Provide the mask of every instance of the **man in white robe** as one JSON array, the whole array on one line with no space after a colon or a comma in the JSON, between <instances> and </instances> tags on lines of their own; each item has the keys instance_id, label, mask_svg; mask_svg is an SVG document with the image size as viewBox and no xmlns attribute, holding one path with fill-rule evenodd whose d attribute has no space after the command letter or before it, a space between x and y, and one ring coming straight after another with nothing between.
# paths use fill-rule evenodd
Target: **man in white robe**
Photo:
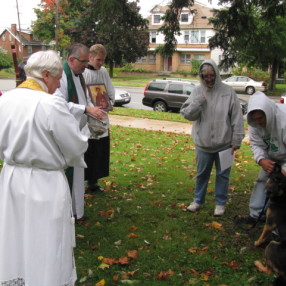
<instances>
[{"instance_id":1,"label":"man in white robe","mask_svg":"<svg viewBox=\"0 0 286 286\"><path fill-rule=\"evenodd\" d=\"M87 66L89 59L89 50L86 46L79 43L76 43L71 46L68 53L67 60L64 64L64 72L61 81L61 86L56 90L55 95L62 97L67 101L70 111L79 122L81 129L87 124L87 115L89 114L100 119L107 113L99 107L94 107L90 99L86 94L85 85L82 75L83 72ZM73 207L73 212L77 219L81 219L84 214L84 168L74 167L72 177L69 179L73 182L70 183L71 187Z\"/></svg>"},{"instance_id":2,"label":"man in white robe","mask_svg":"<svg viewBox=\"0 0 286 286\"><path fill-rule=\"evenodd\" d=\"M67 104L63 99L53 96L55 89L59 87L63 69L60 58L54 51L43 51L31 55L25 68L28 79L15 89L4 94L0 99L0 158L4 163L0 178L0 285L43 286L71 286L75 284L76 276L73 254L75 243L74 221L71 210L72 206L69 187L64 170L67 166L86 167L83 156L87 148L89 133L82 134L74 117L69 111Z\"/></svg>"}]
</instances>

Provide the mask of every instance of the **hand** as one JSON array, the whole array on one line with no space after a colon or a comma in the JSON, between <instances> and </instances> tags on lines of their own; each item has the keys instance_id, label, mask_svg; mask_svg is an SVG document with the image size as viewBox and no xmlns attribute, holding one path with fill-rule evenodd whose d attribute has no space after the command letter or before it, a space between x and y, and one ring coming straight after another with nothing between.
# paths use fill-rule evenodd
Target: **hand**
<instances>
[{"instance_id":1,"label":"hand","mask_svg":"<svg viewBox=\"0 0 286 286\"><path fill-rule=\"evenodd\" d=\"M263 169L266 172L270 174L270 172L271 174L274 168L274 166L276 162L268 159L261 159L258 163Z\"/></svg>"},{"instance_id":2,"label":"hand","mask_svg":"<svg viewBox=\"0 0 286 286\"><path fill-rule=\"evenodd\" d=\"M103 110L101 106L86 106L86 113L87 113L99 119L103 119L106 116L107 112Z\"/></svg>"},{"instance_id":3,"label":"hand","mask_svg":"<svg viewBox=\"0 0 286 286\"><path fill-rule=\"evenodd\" d=\"M232 146L232 149L231 154L234 154L234 151L240 148L240 146Z\"/></svg>"}]
</instances>

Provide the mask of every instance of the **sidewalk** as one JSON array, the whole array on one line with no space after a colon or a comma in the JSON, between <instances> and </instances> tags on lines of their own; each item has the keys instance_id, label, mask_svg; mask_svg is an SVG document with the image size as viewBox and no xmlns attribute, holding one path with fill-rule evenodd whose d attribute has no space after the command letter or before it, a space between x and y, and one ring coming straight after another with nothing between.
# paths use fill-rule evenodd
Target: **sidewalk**
<instances>
[{"instance_id":1,"label":"sidewalk","mask_svg":"<svg viewBox=\"0 0 286 286\"><path fill-rule=\"evenodd\" d=\"M141 118L125 116L115 115L109 115L110 123L112 125L133 128L137 128L149 130L166 132L186 134L190 135L192 130L192 123L186 123L169 121L149 119L145 118ZM246 135L242 142L249 142L249 138L247 133L246 131Z\"/></svg>"}]
</instances>

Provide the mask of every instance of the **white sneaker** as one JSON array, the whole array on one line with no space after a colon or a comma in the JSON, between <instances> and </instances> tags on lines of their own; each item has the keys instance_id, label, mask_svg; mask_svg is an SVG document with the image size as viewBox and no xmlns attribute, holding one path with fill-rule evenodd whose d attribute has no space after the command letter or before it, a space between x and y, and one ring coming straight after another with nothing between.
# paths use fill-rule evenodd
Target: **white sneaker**
<instances>
[{"instance_id":1,"label":"white sneaker","mask_svg":"<svg viewBox=\"0 0 286 286\"><path fill-rule=\"evenodd\" d=\"M225 206L223 205L216 205L214 213L214 216L223 216L225 212Z\"/></svg>"},{"instance_id":2,"label":"white sneaker","mask_svg":"<svg viewBox=\"0 0 286 286\"><path fill-rule=\"evenodd\" d=\"M202 206L202 205L195 202L192 202L187 208L187 210L191 212L195 212L199 210Z\"/></svg>"}]
</instances>

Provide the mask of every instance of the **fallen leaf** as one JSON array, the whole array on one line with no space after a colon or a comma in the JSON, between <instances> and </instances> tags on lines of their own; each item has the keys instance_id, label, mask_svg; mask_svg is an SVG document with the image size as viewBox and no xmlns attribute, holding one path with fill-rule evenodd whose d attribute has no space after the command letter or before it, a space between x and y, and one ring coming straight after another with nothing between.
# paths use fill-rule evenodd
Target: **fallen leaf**
<instances>
[{"instance_id":1,"label":"fallen leaf","mask_svg":"<svg viewBox=\"0 0 286 286\"><path fill-rule=\"evenodd\" d=\"M138 257L138 252L135 250L127 250L126 252L129 258L133 258L134 259Z\"/></svg>"},{"instance_id":2,"label":"fallen leaf","mask_svg":"<svg viewBox=\"0 0 286 286\"><path fill-rule=\"evenodd\" d=\"M223 230L222 224L221 224L217 222L213 221L211 224L213 228L214 227L215 229L222 230Z\"/></svg>"},{"instance_id":3,"label":"fallen leaf","mask_svg":"<svg viewBox=\"0 0 286 286\"><path fill-rule=\"evenodd\" d=\"M130 263L128 259L128 257L120 257L119 259L119 263L122 265L129 265Z\"/></svg>"},{"instance_id":4,"label":"fallen leaf","mask_svg":"<svg viewBox=\"0 0 286 286\"><path fill-rule=\"evenodd\" d=\"M103 270L110 267L108 264L103 263L99 265L98 268Z\"/></svg>"},{"instance_id":5,"label":"fallen leaf","mask_svg":"<svg viewBox=\"0 0 286 286\"><path fill-rule=\"evenodd\" d=\"M137 237L138 236L134 233L130 233L128 236L128 237L133 238Z\"/></svg>"},{"instance_id":6,"label":"fallen leaf","mask_svg":"<svg viewBox=\"0 0 286 286\"><path fill-rule=\"evenodd\" d=\"M105 280L103 279L101 280L94 285L96 286L105 286Z\"/></svg>"}]
</instances>

